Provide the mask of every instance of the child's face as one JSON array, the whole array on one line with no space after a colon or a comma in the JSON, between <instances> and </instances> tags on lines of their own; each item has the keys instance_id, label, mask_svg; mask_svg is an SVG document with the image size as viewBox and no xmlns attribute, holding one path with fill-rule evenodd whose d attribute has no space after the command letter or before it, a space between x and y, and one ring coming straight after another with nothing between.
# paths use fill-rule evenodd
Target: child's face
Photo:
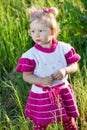
<instances>
[{"instance_id":1,"label":"child's face","mask_svg":"<svg viewBox=\"0 0 87 130\"><path fill-rule=\"evenodd\" d=\"M35 43L37 43L42 46L47 46L45 45L51 44L52 37L51 30L50 28L46 26L46 24L41 21L36 20L34 21L30 24L30 33L32 38Z\"/></svg>"}]
</instances>

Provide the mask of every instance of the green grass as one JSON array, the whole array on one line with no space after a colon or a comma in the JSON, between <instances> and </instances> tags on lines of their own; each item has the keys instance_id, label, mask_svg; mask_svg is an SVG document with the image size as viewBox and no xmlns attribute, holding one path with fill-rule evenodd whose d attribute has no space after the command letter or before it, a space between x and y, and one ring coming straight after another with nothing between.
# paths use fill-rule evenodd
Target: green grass
<instances>
[{"instance_id":1,"label":"green grass","mask_svg":"<svg viewBox=\"0 0 87 130\"><path fill-rule=\"evenodd\" d=\"M74 88L76 98L79 109L80 114L80 118L76 120L76 122L79 128L79 130L87 130L87 59L87 34L87 14L86 16L87 3L83 0L78 0L77 2L74 0L68 1L70 0L54 0L56 1L50 0L43 0L45 1L37 0L7 0L9 1L4 0L0 2L0 130L33 130L33 124L30 120L26 119L23 113L30 88L30 85L24 82L21 75L15 72L15 66L16 68L18 58L20 57L23 52L30 48L33 44L33 43L28 33L29 26L28 23L28 16L26 13L26 8L30 6L31 5L36 5L40 7L46 7L55 6L59 8L59 18L57 19L60 23L61 29L61 33L58 38L60 40L71 43L75 48L76 50L81 56L82 57L79 64L79 68L80 68L78 72L69 77L69 79ZM62 130L62 126L61 122L58 124L53 124L48 126L47 130Z\"/></svg>"}]
</instances>

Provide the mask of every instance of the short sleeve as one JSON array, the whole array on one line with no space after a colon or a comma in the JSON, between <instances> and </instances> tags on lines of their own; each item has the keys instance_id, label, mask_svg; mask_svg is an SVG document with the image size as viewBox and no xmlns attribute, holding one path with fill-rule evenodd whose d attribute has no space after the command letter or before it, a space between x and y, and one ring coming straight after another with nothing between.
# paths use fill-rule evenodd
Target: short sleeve
<instances>
[{"instance_id":1,"label":"short sleeve","mask_svg":"<svg viewBox=\"0 0 87 130\"><path fill-rule=\"evenodd\" d=\"M80 62L78 61L82 58L80 56L71 45L67 43L61 42L60 44L62 48L65 58L67 62L67 64L71 64L76 62Z\"/></svg>"},{"instance_id":2,"label":"short sleeve","mask_svg":"<svg viewBox=\"0 0 87 130\"><path fill-rule=\"evenodd\" d=\"M16 71L19 72L33 72L36 64L35 61L36 60L25 58L19 58L17 68L16 66Z\"/></svg>"},{"instance_id":3,"label":"short sleeve","mask_svg":"<svg viewBox=\"0 0 87 130\"><path fill-rule=\"evenodd\" d=\"M71 46L70 45L68 49L70 50L67 50L66 54L65 52L65 56L67 63L67 64L71 64L77 62L79 62L80 58L81 59L80 55L76 53L75 49Z\"/></svg>"},{"instance_id":4,"label":"short sleeve","mask_svg":"<svg viewBox=\"0 0 87 130\"><path fill-rule=\"evenodd\" d=\"M19 57L17 68L16 66L16 71L19 72L33 72L36 66L36 61L33 55L33 48L30 49L24 53L22 55L20 59Z\"/></svg>"}]
</instances>

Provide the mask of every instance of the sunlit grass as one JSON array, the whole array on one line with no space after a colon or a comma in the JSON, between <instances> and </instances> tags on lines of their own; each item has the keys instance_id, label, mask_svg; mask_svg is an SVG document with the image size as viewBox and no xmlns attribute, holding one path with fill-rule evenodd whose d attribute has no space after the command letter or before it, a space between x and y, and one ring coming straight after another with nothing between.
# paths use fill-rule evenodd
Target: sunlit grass
<instances>
[{"instance_id":1,"label":"sunlit grass","mask_svg":"<svg viewBox=\"0 0 87 130\"><path fill-rule=\"evenodd\" d=\"M30 4L32 5L36 5L40 7L46 7L55 6L59 8L59 16L58 20L60 21L61 29L61 34L60 34L58 39L72 44L81 56L82 58L80 62L80 70L69 78L70 81L73 86L75 93L77 104L79 108L80 114L80 118L76 120L76 122L79 128L79 130L87 130L87 59L86 61L87 53L87 48L86 31L87 25L84 19L87 17L83 17L85 10L85 4L83 7L83 3L79 0L78 0L77 4L76 1L73 0L70 2L66 0L57 0L53 1L53 0L48 1L34 0L30 1L26 0L7 0L9 1L4 0L0 2L0 130L33 130L33 123L29 120L25 118L24 114L24 110L26 102L30 88L30 85L26 84L23 80L21 74L17 74L15 71L15 66L16 68L18 58L22 55L21 54L32 46L32 41L28 33L29 25L28 20L28 16L26 13L26 8L30 6ZM61 122L58 124L56 123L48 126L47 130L63 130Z\"/></svg>"},{"instance_id":2,"label":"sunlit grass","mask_svg":"<svg viewBox=\"0 0 87 130\"><path fill-rule=\"evenodd\" d=\"M5 92L2 96L5 96L2 99L4 102L2 106L2 110L3 116L2 114L2 119L0 127L1 127L7 130L18 130L16 129L25 130L29 130L27 129L32 130L33 128L33 123L25 118L24 115L23 110L24 112L24 107L23 103L21 99L23 93L20 95L18 91L19 91L18 88L16 88L11 81L5 81L3 82L2 83L2 87L5 87L2 89L6 91ZM87 89L86 91L82 83L81 84L82 80L80 77L78 80L75 80L74 78L74 88L77 104L79 108L80 116L80 118L76 120L77 125L78 125L80 129L81 127L81 130L85 130L82 128L86 128L84 129L86 130L87 123L86 122L87 112L86 114L87 108L86 109L87 103ZM58 124L56 123L48 126L47 130L52 130L52 129L56 130L61 129L59 130L63 130L61 122ZM9 91L9 95L8 96L8 91ZM8 100L7 98L8 97Z\"/></svg>"}]
</instances>

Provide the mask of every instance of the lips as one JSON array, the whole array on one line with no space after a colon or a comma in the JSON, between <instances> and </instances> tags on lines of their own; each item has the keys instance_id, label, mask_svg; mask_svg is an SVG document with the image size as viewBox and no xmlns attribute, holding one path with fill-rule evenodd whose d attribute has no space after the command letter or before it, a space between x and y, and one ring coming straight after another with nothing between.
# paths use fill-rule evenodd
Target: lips
<instances>
[{"instance_id":1,"label":"lips","mask_svg":"<svg viewBox=\"0 0 87 130\"><path fill-rule=\"evenodd\" d=\"M41 42L41 40L39 39L37 39L36 42Z\"/></svg>"}]
</instances>

